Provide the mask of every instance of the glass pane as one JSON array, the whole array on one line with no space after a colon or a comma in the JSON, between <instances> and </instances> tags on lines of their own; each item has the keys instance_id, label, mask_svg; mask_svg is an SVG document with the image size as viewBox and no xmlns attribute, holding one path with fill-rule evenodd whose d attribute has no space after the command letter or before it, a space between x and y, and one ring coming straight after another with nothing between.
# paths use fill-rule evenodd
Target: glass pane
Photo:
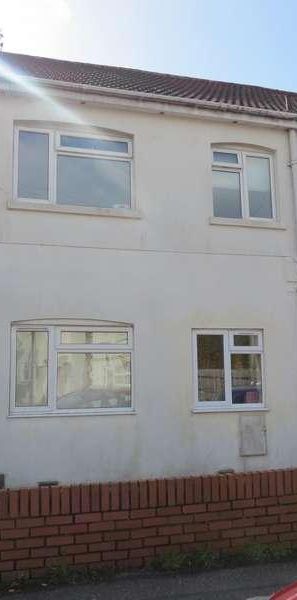
<instances>
[{"instance_id":1,"label":"glass pane","mask_svg":"<svg viewBox=\"0 0 297 600\"><path fill-rule=\"evenodd\" d=\"M198 400L201 402L210 402L225 401L224 355L224 342L223 335L197 335L198 367Z\"/></svg>"},{"instance_id":2,"label":"glass pane","mask_svg":"<svg viewBox=\"0 0 297 600\"><path fill-rule=\"evenodd\" d=\"M261 354L232 354L231 357L232 393L232 404L237 404L262 403L262 386L261 363Z\"/></svg>"},{"instance_id":3,"label":"glass pane","mask_svg":"<svg viewBox=\"0 0 297 600\"><path fill-rule=\"evenodd\" d=\"M235 153L231 153L215 151L213 153L213 160L217 162L229 163L238 164L238 155Z\"/></svg>"},{"instance_id":4,"label":"glass pane","mask_svg":"<svg viewBox=\"0 0 297 600\"><path fill-rule=\"evenodd\" d=\"M258 346L259 344L258 335L250 334L239 334L233 336L234 342L234 346Z\"/></svg>"},{"instance_id":5,"label":"glass pane","mask_svg":"<svg viewBox=\"0 0 297 600\"><path fill-rule=\"evenodd\" d=\"M131 355L126 353L61 353L58 356L58 388L57 409L85 409L131 407Z\"/></svg>"},{"instance_id":6,"label":"glass pane","mask_svg":"<svg viewBox=\"0 0 297 600\"><path fill-rule=\"evenodd\" d=\"M256 157L247 157L247 170L248 186L249 208L250 217L267 218L272 218L272 204L271 189L270 166L270 162L268 158Z\"/></svg>"},{"instance_id":7,"label":"glass pane","mask_svg":"<svg viewBox=\"0 0 297 600\"><path fill-rule=\"evenodd\" d=\"M49 150L49 136L45 133L39 133L24 131L19 131L19 138L18 165L18 198L27 198L44 200L48 200L48 172Z\"/></svg>"},{"instance_id":8,"label":"glass pane","mask_svg":"<svg viewBox=\"0 0 297 600\"><path fill-rule=\"evenodd\" d=\"M110 332L102 331L61 331L61 343L64 344L124 344L126 345L128 342L128 333L115 331L116 332L108 331Z\"/></svg>"},{"instance_id":9,"label":"glass pane","mask_svg":"<svg viewBox=\"0 0 297 600\"><path fill-rule=\"evenodd\" d=\"M130 173L130 162L94 158L88 157L66 156L59 155L57 161L57 203L67 205L77 205L101 208L129 208L131 204Z\"/></svg>"},{"instance_id":10,"label":"glass pane","mask_svg":"<svg viewBox=\"0 0 297 600\"><path fill-rule=\"evenodd\" d=\"M16 407L43 406L47 406L47 384L48 344L48 336L47 332L39 331L18 331L16 334L16 384L15 403Z\"/></svg>"},{"instance_id":11,"label":"glass pane","mask_svg":"<svg viewBox=\"0 0 297 600\"><path fill-rule=\"evenodd\" d=\"M128 142L95 138L81 137L74 136L70 135L60 135L60 145L66 147L86 149L102 151L128 153Z\"/></svg>"},{"instance_id":12,"label":"glass pane","mask_svg":"<svg viewBox=\"0 0 297 600\"><path fill-rule=\"evenodd\" d=\"M218 217L233 218L241 218L242 214L241 209L240 176L240 174L236 172L223 171L213 170L213 190L214 212L214 216Z\"/></svg>"}]
</instances>

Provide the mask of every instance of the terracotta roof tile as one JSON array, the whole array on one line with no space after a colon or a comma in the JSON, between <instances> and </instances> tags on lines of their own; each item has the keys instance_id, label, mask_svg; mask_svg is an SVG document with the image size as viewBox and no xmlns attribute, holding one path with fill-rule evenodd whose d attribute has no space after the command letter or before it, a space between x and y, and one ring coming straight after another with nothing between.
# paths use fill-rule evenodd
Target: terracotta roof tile
<instances>
[{"instance_id":1,"label":"terracotta roof tile","mask_svg":"<svg viewBox=\"0 0 297 600\"><path fill-rule=\"evenodd\" d=\"M39 79L45 79L78 84L85 84L97 88L101 87L145 94L156 95L156 101L158 95L167 96L169 100L177 97L182 99L227 104L235 107L270 110L285 113L297 113L297 93L275 90L256 86L206 80L192 77L163 74L127 68L76 62L2 52L0 56L0 68L2 62L20 75L33 77Z\"/></svg>"}]
</instances>

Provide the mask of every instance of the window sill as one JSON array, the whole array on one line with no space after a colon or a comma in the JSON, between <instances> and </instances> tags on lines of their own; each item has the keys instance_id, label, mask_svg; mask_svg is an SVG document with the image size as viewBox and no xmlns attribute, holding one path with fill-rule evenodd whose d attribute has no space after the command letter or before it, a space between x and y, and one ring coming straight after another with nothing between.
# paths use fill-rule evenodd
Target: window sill
<instances>
[{"instance_id":1,"label":"window sill","mask_svg":"<svg viewBox=\"0 0 297 600\"><path fill-rule=\"evenodd\" d=\"M209 413L213 413L222 414L227 413L256 412L268 412L271 410L268 408L263 406L259 407L251 407L247 408L247 406L231 407L222 408L206 407L195 407L191 410L193 414L200 413L198 414Z\"/></svg>"},{"instance_id":2,"label":"window sill","mask_svg":"<svg viewBox=\"0 0 297 600\"><path fill-rule=\"evenodd\" d=\"M265 229L282 230L286 230L286 227L276 221L271 220L243 219L235 219L215 217L209 217L209 224L212 225L230 226L241 227L256 228Z\"/></svg>"},{"instance_id":3,"label":"window sill","mask_svg":"<svg viewBox=\"0 0 297 600\"><path fill-rule=\"evenodd\" d=\"M83 417L87 416L124 415L135 415L136 411L133 409L112 409L92 410L91 409L87 411L83 410L73 410L54 412L45 412L47 411L39 412L14 412L9 414L7 418L40 418L49 417L53 418L58 417Z\"/></svg>"},{"instance_id":4,"label":"window sill","mask_svg":"<svg viewBox=\"0 0 297 600\"><path fill-rule=\"evenodd\" d=\"M67 214L71 214L91 216L136 219L141 219L142 215L140 211L132 209L124 209L116 208L114 209L77 206L59 205L47 203L36 202L28 200L29 201L14 201L8 205L8 209L19 210L23 210L43 212L49 212Z\"/></svg>"}]
</instances>

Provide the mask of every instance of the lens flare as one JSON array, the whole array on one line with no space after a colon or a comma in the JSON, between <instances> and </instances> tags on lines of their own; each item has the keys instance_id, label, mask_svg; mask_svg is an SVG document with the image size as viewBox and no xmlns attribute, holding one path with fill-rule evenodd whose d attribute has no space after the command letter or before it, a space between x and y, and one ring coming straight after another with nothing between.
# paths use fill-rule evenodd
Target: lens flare
<instances>
[{"instance_id":1,"label":"lens flare","mask_svg":"<svg viewBox=\"0 0 297 600\"><path fill-rule=\"evenodd\" d=\"M5 59L0 56L0 83L2 79L8 85L12 84L12 88L22 93L27 94L43 101L52 111L51 116L57 120L70 122L74 124L85 125L86 121L82 119L78 112L70 108L58 101L50 91L45 89L45 85L39 80L24 74L19 73L10 66Z\"/></svg>"}]
</instances>

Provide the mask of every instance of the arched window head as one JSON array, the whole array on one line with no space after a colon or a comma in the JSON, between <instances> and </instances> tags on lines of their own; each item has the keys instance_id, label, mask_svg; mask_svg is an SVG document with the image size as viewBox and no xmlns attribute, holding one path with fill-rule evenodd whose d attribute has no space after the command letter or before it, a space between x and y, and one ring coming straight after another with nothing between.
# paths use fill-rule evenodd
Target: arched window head
<instances>
[{"instance_id":1,"label":"arched window head","mask_svg":"<svg viewBox=\"0 0 297 600\"><path fill-rule=\"evenodd\" d=\"M91 414L110 413L133 413L132 384L133 341L133 327L125 325L106 322L91 322L47 321L13 323L11 337L11 413L18 416Z\"/></svg>"}]
</instances>

